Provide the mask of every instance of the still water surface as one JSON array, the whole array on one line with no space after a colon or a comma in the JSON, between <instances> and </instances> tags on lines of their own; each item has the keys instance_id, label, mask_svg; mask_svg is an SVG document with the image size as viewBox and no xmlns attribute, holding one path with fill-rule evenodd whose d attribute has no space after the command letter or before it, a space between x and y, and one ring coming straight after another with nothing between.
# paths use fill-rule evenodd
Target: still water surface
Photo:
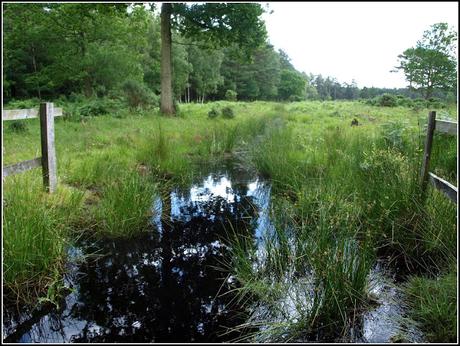
<instances>
[{"instance_id":1,"label":"still water surface","mask_svg":"<svg viewBox=\"0 0 460 346\"><path fill-rule=\"evenodd\" d=\"M233 161L229 161L198 178L188 189L173 189L167 198L154 200L152 207L154 211L149 232L131 239L82 239L74 246L68 249L69 261L65 282L71 291L59 307L48 307L32 312L3 308L3 336L5 342L39 342L44 343L87 342L225 342L241 336L235 333L226 333L229 329L247 321L244 309L230 302L232 294L224 294L235 287L236 281L225 268L231 257L227 234L253 236L255 245L262 249L264 233L274 230L269 218L270 184ZM360 317L358 325L353 327L347 340L339 341L377 343L394 341L394 335L399 333L404 312L400 305L401 297L378 262L369 276L372 292L379 303ZM409 341L423 341L420 333L412 328L408 334Z\"/></svg>"},{"instance_id":2,"label":"still water surface","mask_svg":"<svg viewBox=\"0 0 460 346\"><path fill-rule=\"evenodd\" d=\"M19 316L10 310L4 310L3 332L8 342L208 342L228 340L236 336L230 333L222 335L228 328L244 322L239 306L229 304L230 295L221 296L234 286L234 279L224 269L229 260L228 232L251 232L256 242L268 221L267 207L270 197L270 186L255 175L230 163L222 168L200 179L188 189L171 191L168 200L155 200L152 207L155 211L150 232L129 240L116 240L104 239L97 241L83 240L69 250L70 262L66 283L72 290L60 308L30 314L23 312ZM78 262L79 257L94 253L99 255L95 258Z\"/></svg>"}]
</instances>

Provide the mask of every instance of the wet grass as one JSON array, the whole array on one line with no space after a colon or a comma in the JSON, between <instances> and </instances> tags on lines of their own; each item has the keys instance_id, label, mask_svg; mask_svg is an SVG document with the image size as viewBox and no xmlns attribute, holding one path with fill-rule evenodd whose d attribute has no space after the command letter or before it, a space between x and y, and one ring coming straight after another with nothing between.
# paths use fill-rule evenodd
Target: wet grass
<instances>
[{"instance_id":1,"label":"wet grass","mask_svg":"<svg viewBox=\"0 0 460 346\"><path fill-rule=\"evenodd\" d=\"M425 332L429 342L442 342L455 343L457 339L457 297L456 293L457 287L457 283L456 270L452 270L447 273L437 278L421 277L414 277L409 280L406 285L406 293L408 297L411 318L417 321Z\"/></svg>"},{"instance_id":2,"label":"wet grass","mask_svg":"<svg viewBox=\"0 0 460 346\"><path fill-rule=\"evenodd\" d=\"M445 271L448 265L456 255L456 206L431 188L427 200L422 199L419 187L419 174L424 137L422 117L391 118L387 115L379 119L375 114L372 120L357 127L351 127L347 117L337 116L345 111L334 111L331 117L316 120L308 115L300 115L304 122L290 112L284 119L288 121L269 129L252 150L251 160L255 167L272 181L275 203L282 201L283 207L273 210L272 220L289 220L277 223L276 230L265 242L263 249L255 252L246 244L234 242L239 254L231 265L243 285L238 294L257 297L264 313L252 307L251 326L262 326L252 340L278 341L315 339L314 333L320 333L327 338L342 337L352 322L357 312L367 307L367 277L376 256L388 256L388 261L404 273ZM456 179L456 171L453 167L457 157L454 138L443 138L437 142L444 159L433 160L432 168ZM302 278L311 277L312 283L295 288L296 276ZM304 112L316 111L314 104L301 107ZM253 262L258 256L262 258L258 268L254 270ZM280 306L286 305L286 298L290 302L284 310Z\"/></svg>"},{"instance_id":3,"label":"wet grass","mask_svg":"<svg viewBox=\"0 0 460 346\"><path fill-rule=\"evenodd\" d=\"M11 288L11 296L19 300L31 302L46 295L46 290L56 278L60 277L65 259L65 249L75 235L85 231L100 237L129 237L148 228L155 196L161 196L173 185L187 185L196 173L197 163L220 159L248 140L261 125L266 117L263 113L267 106L258 107L246 125L242 113L248 105L234 104L236 119L207 119L208 105L185 105L178 118L164 118L155 113L135 114L122 118L115 118L110 116L88 117L78 121L57 118L55 126L56 148L58 160L58 176L60 188L54 195L49 196L42 191L40 169L4 179L4 246L5 252L4 271L5 286ZM27 131L4 131L4 165L40 156L40 136L38 119L31 119L27 124ZM49 206L49 201L66 201L72 196L71 202L75 204L78 196L78 207L67 209L65 203Z\"/></svg>"},{"instance_id":4,"label":"wet grass","mask_svg":"<svg viewBox=\"0 0 460 346\"><path fill-rule=\"evenodd\" d=\"M32 302L39 296L44 296L48 288L62 281L61 275L63 263L65 262L65 247L69 241L68 237L72 224L76 222L76 217L82 207L83 193L77 190L60 186L55 196L43 192L41 177L27 172L24 176L11 178L10 185L3 192L3 280L6 298L15 298L19 301Z\"/></svg>"},{"instance_id":5,"label":"wet grass","mask_svg":"<svg viewBox=\"0 0 460 346\"><path fill-rule=\"evenodd\" d=\"M4 180L4 283L20 295L24 282L40 282L41 291L35 296L43 296L43 290L61 273L65 246L73 239L69 231L85 230L102 237L129 237L147 228L154 197L162 195L172 186L187 186L204 163L219 160L230 154L238 155L272 182L273 202L271 214L275 228L267 231L261 248L255 247L251 238L233 238L234 260L230 265L240 284L235 299L253 309L246 327L257 326L259 332L246 335L247 340L277 341L300 340L320 335L340 336L354 320L354 316L368 305L367 277L375 257L386 255L394 266L404 267L407 272L445 272L456 255L456 207L431 188L427 200L419 199L418 181L427 111L404 108L379 108L355 102L316 102L280 103L264 102L244 103L218 102L202 105L181 105L181 116L173 118L160 117L154 112L115 118L109 115L84 119L78 122L56 119L56 140L60 189L53 197L42 193L39 169ZM4 141L4 165L39 156L39 121L29 120L27 132L6 131ZM454 182L457 177L456 165L457 155L455 138L437 135L433 147L432 171ZM207 118L210 108L220 109L229 105L234 109L235 119ZM443 308L440 313L446 321L452 319L452 309ZM443 299L444 290L432 290L433 301ZM444 111L456 119L456 109L452 107ZM427 319L426 313L413 314L414 319ZM360 126L349 126L356 117ZM431 308L424 299L425 312Z\"/></svg>"},{"instance_id":6,"label":"wet grass","mask_svg":"<svg viewBox=\"0 0 460 346\"><path fill-rule=\"evenodd\" d=\"M103 186L100 195L100 200L96 203L96 207L92 209L95 224L94 228L99 232L108 237L130 237L148 229L149 223L149 219L154 215L155 211L153 207L154 198L157 196L156 187L151 178L142 177L136 172L129 173L124 176L113 180L109 183Z\"/></svg>"}]
</instances>

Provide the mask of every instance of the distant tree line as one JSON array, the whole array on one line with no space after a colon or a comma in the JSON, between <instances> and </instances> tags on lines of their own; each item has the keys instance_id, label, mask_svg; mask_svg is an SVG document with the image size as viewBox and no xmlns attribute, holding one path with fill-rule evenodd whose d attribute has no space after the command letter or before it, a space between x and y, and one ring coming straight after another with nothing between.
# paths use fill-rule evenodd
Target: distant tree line
<instances>
[{"instance_id":1,"label":"distant tree line","mask_svg":"<svg viewBox=\"0 0 460 346\"><path fill-rule=\"evenodd\" d=\"M50 3L4 4L4 24L3 69L4 101L29 98L50 99L64 95L81 94L87 97L109 97L123 92L139 99L139 94L160 95L160 16L151 8L147 8L142 4ZM415 98L420 96L410 89L358 88L355 82L341 83L334 78L300 72L295 69L286 53L281 50L277 51L268 43L256 48L250 56L235 45L217 48L209 45L205 40L197 41L172 31L173 94L178 102L204 102L210 100L274 100L279 101L357 99L370 99L385 93ZM443 98L448 97L448 93L433 91L430 95Z\"/></svg>"}]
</instances>

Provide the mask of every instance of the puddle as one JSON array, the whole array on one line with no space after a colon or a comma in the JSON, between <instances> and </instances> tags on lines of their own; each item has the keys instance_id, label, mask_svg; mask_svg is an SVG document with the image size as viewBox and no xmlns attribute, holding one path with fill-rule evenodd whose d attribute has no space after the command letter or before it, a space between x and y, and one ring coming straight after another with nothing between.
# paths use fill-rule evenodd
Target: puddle
<instances>
[{"instance_id":1,"label":"puddle","mask_svg":"<svg viewBox=\"0 0 460 346\"><path fill-rule=\"evenodd\" d=\"M226 245L227 232L251 232L256 243L263 249L263 233L273 229L269 216L270 185L255 175L230 162L221 169L214 169L212 174L205 175L187 189L171 191L166 201L156 200L151 207L157 212L151 221L154 229L150 232L129 240L103 240L92 242L86 239L68 251L70 260L65 284L71 291L59 308L49 307L31 313L24 311L19 313L3 308L3 342L38 342L42 343L85 342L227 342L241 336L230 333L222 335L229 328L245 323L241 308L229 302L231 295L221 295L234 287L235 283L222 268L231 255L231 249ZM344 342L373 343L392 342L403 328L407 342L423 342L422 334L414 328L402 327L404 310L401 306L402 296L378 261L369 278L371 290L378 304L362 315ZM297 322L299 301L308 304L311 276L286 283L287 293L278 306L283 316L279 321ZM251 316L267 316L267 312L259 304ZM97 252L100 256L84 261L79 261L85 254ZM298 343L318 340L297 340Z\"/></svg>"},{"instance_id":2,"label":"puddle","mask_svg":"<svg viewBox=\"0 0 460 346\"><path fill-rule=\"evenodd\" d=\"M233 334L220 335L229 328L245 322L239 317L240 307L229 304L230 295L220 296L234 286L226 272L220 269L229 258L230 250L226 244L227 232L245 232L250 229L256 240L268 221L266 209L269 203L270 187L256 176L232 164L199 180L188 189L171 191L169 201L156 200L152 207L159 212L152 220L155 230L133 239L125 240L102 240L91 243L87 239L68 251L71 259L66 284L73 290L66 297L60 309L53 308L31 314L23 311L19 316L4 309L3 333L5 342L39 342L43 343L82 342L221 342L235 338ZM104 255L78 263L78 256L94 252ZM158 216L163 214L163 220Z\"/></svg>"},{"instance_id":3,"label":"puddle","mask_svg":"<svg viewBox=\"0 0 460 346\"><path fill-rule=\"evenodd\" d=\"M409 342L412 343L419 343L426 342L423 335L419 329L404 318L406 314L404 306L404 297L401 291L395 283L395 275L391 275L379 260L369 275L369 280L370 294L376 298L377 302L377 306L368 310L360 318L361 322L357 331L356 335L352 338L354 342L367 343Z\"/></svg>"}]
</instances>

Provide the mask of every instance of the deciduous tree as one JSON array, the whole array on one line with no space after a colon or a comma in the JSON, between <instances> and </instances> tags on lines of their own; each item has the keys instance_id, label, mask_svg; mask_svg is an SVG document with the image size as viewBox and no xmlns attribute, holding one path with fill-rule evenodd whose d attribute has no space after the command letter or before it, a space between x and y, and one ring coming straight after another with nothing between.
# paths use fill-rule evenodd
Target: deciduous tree
<instances>
[{"instance_id":1,"label":"deciduous tree","mask_svg":"<svg viewBox=\"0 0 460 346\"><path fill-rule=\"evenodd\" d=\"M209 45L220 45L235 42L246 51L256 48L265 42L266 32L264 24L260 17L264 11L261 5L253 3L209 3L189 5L185 3L163 3L161 9L161 94L160 109L163 114L171 115L175 114L173 99L172 80L172 47L171 32L172 28L177 29L184 37L202 42Z\"/></svg>"},{"instance_id":2,"label":"deciduous tree","mask_svg":"<svg viewBox=\"0 0 460 346\"><path fill-rule=\"evenodd\" d=\"M399 64L393 72L400 70L404 72L406 78L409 83L409 87L421 92L425 99L430 98L436 90L448 91L454 89L457 83L457 73L456 64L455 45L457 38L457 33L450 29L446 23L438 23L431 26L429 30L425 31L422 39L417 42L416 46L408 49L398 56L399 60Z\"/></svg>"}]
</instances>

